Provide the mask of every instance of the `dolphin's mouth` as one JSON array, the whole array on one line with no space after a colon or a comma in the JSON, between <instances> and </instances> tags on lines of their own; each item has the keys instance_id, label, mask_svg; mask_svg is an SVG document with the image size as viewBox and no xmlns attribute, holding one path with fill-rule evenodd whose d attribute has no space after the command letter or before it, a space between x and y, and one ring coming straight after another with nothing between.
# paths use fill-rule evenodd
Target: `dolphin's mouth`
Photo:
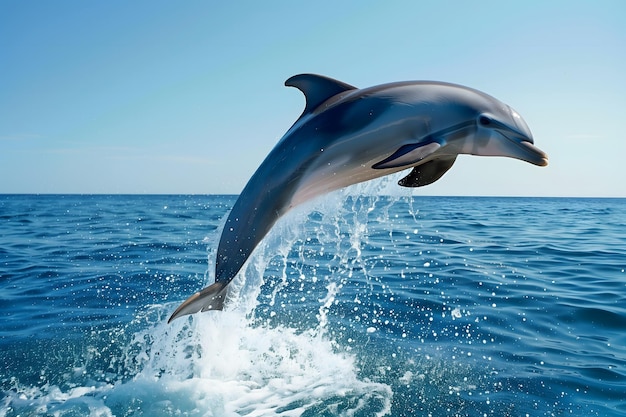
<instances>
[{"instance_id":1,"label":"dolphin's mouth","mask_svg":"<svg viewBox=\"0 0 626 417\"><path fill-rule=\"evenodd\" d=\"M514 144L515 148L512 153L512 157L525 161L538 166L548 166L548 158L547 154L538 148L530 142L525 140L520 141L511 139L507 137L508 140Z\"/></svg>"},{"instance_id":2,"label":"dolphin's mouth","mask_svg":"<svg viewBox=\"0 0 626 417\"><path fill-rule=\"evenodd\" d=\"M493 132L498 136L492 136L490 140L485 144L473 149L468 153L481 156L499 156L512 158L520 160L539 166L548 166L548 158L547 154L535 146L532 140L532 136L527 136L511 131L494 130Z\"/></svg>"}]
</instances>

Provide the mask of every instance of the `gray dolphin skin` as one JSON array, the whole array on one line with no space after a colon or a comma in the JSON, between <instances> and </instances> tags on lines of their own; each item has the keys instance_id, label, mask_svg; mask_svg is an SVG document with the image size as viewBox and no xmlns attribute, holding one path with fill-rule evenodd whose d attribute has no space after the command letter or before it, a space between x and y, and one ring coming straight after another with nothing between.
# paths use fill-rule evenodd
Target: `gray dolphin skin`
<instances>
[{"instance_id":1,"label":"gray dolphin skin","mask_svg":"<svg viewBox=\"0 0 626 417\"><path fill-rule=\"evenodd\" d=\"M419 81L392 83L361 89L327 77L311 74L300 74L288 79L284 85L299 88L307 98L304 112L280 140L250 179L232 208L221 235L216 258L215 283L192 295L178 307L169 320L201 311L222 310L228 284L241 269L253 251L280 217L294 207L318 196L347 186L409 169L409 173L398 184L405 187L419 187L433 183L451 168L459 154L512 157L540 166L547 166L547 155L533 145L533 137L523 118L509 106L482 92L462 86L447 83Z\"/></svg>"}]
</instances>

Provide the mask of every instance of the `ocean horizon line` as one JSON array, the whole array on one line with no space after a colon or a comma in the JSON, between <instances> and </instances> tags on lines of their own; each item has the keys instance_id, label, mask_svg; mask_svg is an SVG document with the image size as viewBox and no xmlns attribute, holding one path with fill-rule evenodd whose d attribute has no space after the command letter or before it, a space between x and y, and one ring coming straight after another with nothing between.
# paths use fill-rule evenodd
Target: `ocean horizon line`
<instances>
[{"instance_id":1,"label":"ocean horizon line","mask_svg":"<svg viewBox=\"0 0 626 417\"><path fill-rule=\"evenodd\" d=\"M119 196L146 197L155 196L153 197L164 196L213 196L236 197L241 194L235 193L103 193L97 192L91 193L69 192L46 192L42 193L32 192L0 192L0 196L97 196ZM523 199L613 199L615 200L626 199L626 196L538 196L516 195L435 195L427 194L429 195L411 195L415 198L500 198ZM406 195L392 194L376 194L377 197L385 197L389 198L396 197L406 197ZM360 195L358 194L348 194L347 196ZM363 196L371 196L368 194L359 194Z\"/></svg>"}]
</instances>

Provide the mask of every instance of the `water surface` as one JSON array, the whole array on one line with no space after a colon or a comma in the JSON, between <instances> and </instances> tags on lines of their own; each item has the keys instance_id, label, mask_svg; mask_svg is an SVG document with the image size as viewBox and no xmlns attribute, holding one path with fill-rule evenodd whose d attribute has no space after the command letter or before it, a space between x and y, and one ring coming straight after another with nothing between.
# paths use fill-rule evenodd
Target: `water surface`
<instances>
[{"instance_id":1,"label":"water surface","mask_svg":"<svg viewBox=\"0 0 626 417\"><path fill-rule=\"evenodd\" d=\"M278 223L253 256L242 274L234 281L226 310L195 315L166 324L168 316L186 297L212 281L214 255L222 223L236 197L232 196L148 196L0 195L0 416L371 416L376 415L407 416L617 416L626 414L626 199L394 197L371 197L358 188L335 194L292 213Z\"/></svg>"}]
</instances>

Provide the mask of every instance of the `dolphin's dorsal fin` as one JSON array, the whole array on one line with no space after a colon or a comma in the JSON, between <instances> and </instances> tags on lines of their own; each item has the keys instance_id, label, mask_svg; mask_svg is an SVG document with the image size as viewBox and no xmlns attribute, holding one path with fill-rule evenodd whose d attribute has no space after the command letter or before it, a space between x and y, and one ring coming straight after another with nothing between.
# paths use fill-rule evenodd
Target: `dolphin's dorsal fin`
<instances>
[{"instance_id":1,"label":"dolphin's dorsal fin","mask_svg":"<svg viewBox=\"0 0 626 417\"><path fill-rule=\"evenodd\" d=\"M285 81L285 86L289 86L298 88L305 95L306 103L303 115L311 112L328 99L340 93L347 91L356 89L356 87L328 77L314 74L300 74L291 77Z\"/></svg>"}]
</instances>

